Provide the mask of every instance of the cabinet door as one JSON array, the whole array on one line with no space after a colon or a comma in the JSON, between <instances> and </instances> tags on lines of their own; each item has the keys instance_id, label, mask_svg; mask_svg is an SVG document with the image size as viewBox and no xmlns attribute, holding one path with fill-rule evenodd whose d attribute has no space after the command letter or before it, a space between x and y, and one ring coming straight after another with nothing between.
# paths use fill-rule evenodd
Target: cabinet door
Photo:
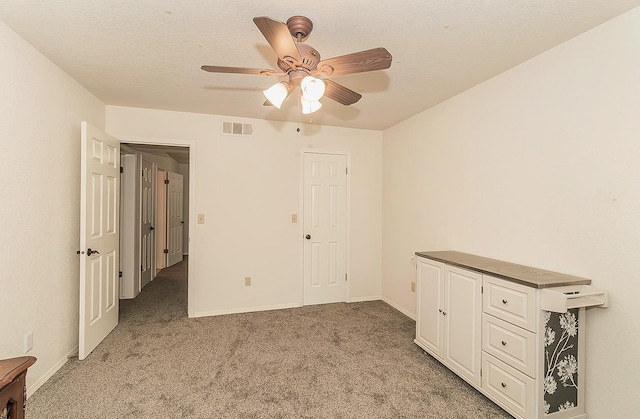
<instances>
[{"instance_id":1,"label":"cabinet door","mask_svg":"<svg viewBox=\"0 0 640 419\"><path fill-rule=\"evenodd\" d=\"M453 267L447 265L445 269L445 285L444 294L445 298L444 327L445 350L444 359L446 364L455 372L470 383L480 385L481 351L481 324L482 302L481 294L482 274Z\"/></svg>"},{"instance_id":2,"label":"cabinet door","mask_svg":"<svg viewBox=\"0 0 640 419\"><path fill-rule=\"evenodd\" d=\"M443 358L443 317L442 313L444 309L442 304L444 293L444 264L426 259L418 257L417 290L416 343L433 355Z\"/></svg>"}]
</instances>

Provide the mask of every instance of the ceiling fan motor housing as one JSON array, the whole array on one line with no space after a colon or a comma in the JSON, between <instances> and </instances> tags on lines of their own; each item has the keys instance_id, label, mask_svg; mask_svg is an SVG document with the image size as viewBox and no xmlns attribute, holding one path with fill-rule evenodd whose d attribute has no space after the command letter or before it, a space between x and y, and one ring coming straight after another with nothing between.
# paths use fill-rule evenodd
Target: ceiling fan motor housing
<instances>
[{"instance_id":1,"label":"ceiling fan motor housing","mask_svg":"<svg viewBox=\"0 0 640 419\"><path fill-rule=\"evenodd\" d=\"M290 64L278 58L278 66L283 72L288 73L294 78L292 73L297 72L304 72L306 76L311 72L316 70L317 66L321 59L319 52L309 45L302 43L295 43L302 59L300 63L296 62L291 62Z\"/></svg>"}]
</instances>

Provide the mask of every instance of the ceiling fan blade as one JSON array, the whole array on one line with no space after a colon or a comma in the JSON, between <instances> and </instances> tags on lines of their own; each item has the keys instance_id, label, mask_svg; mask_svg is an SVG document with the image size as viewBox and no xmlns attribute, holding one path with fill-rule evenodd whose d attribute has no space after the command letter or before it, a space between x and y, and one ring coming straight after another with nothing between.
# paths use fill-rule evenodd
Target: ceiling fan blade
<instances>
[{"instance_id":1,"label":"ceiling fan blade","mask_svg":"<svg viewBox=\"0 0 640 419\"><path fill-rule=\"evenodd\" d=\"M208 72L221 73L249 74L264 75L276 75L277 73L270 69L256 69L248 68L232 67L218 66L214 66L202 65L201 69Z\"/></svg>"},{"instance_id":2,"label":"ceiling fan blade","mask_svg":"<svg viewBox=\"0 0 640 419\"><path fill-rule=\"evenodd\" d=\"M324 96L334 100L344 105L349 105L353 104L357 102L361 99L362 95L343 86L337 83L330 80L324 79L325 87L326 85Z\"/></svg>"},{"instance_id":3,"label":"ceiling fan blade","mask_svg":"<svg viewBox=\"0 0 640 419\"><path fill-rule=\"evenodd\" d=\"M386 69L390 67L392 60L392 55L384 48L380 47L369 50L362 51L320 61L317 66L318 70L316 72L329 76L338 76L364 72L378 70Z\"/></svg>"},{"instance_id":4,"label":"ceiling fan blade","mask_svg":"<svg viewBox=\"0 0 640 419\"><path fill-rule=\"evenodd\" d=\"M295 43L286 24L264 16L262 17L254 17L253 20L256 25L279 58L283 61L290 64L295 63L300 63L302 59Z\"/></svg>"}]
</instances>

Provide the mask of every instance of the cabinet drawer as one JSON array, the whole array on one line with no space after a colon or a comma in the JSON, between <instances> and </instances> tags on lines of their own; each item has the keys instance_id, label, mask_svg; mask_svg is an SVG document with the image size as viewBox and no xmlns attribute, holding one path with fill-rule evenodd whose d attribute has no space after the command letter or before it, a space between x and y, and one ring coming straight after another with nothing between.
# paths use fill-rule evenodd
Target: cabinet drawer
<instances>
[{"instance_id":1,"label":"cabinet drawer","mask_svg":"<svg viewBox=\"0 0 640 419\"><path fill-rule=\"evenodd\" d=\"M483 323L482 328L483 334L482 345L484 351L492 355L531 377L535 379L535 334L489 315L483 313Z\"/></svg>"},{"instance_id":2,"label":"cabinet drawer","mask_svg":"<svg viewBox=\"0 0 640 419\"><path fill-rule=\"evenodd\" d=\"M518 417L531 417L534 409L535 385L533 379L509 366L488 354L483 352L482 388L488 396L510 413Z\"/></svg>"},{"instance_id":3,"label":"cabinet drawer","mask_svg":"<svg viewBox=\"0 0 640 419\"><path fill-rule=\"evenodd\" d=\"M486 275L483 275L483 308L484 312L533 332L535 332L536 321L535 310L536 304L535 300L536 296L536 289Z\"/></svg>"}]
</instances>

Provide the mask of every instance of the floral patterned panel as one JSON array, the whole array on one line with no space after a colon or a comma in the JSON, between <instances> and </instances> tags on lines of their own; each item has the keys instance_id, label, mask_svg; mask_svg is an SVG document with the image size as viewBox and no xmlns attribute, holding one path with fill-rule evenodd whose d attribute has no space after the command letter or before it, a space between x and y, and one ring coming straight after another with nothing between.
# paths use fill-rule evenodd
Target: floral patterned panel
<instances>
[{"instance_id":1,"label":"floral patterned panel","mask_svg":"<svg viewBox=\"0 0 640 419\"><path fill-rule=\"evenodd\" d=\"M576 407L578 402L578 309L572 309L565 313L545 312L544 367L544 413L548 414Z\"/></svg>"}]
</instances>

